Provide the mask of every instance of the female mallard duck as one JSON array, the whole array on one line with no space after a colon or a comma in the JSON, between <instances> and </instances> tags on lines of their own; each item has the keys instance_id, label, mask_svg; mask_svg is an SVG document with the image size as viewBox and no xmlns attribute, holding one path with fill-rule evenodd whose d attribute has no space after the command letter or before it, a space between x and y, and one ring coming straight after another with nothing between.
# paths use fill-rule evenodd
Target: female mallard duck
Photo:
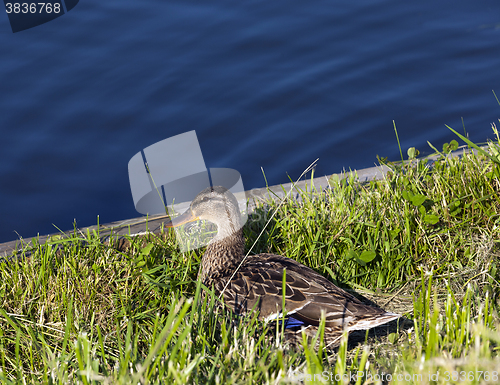
<instances>
[{"instance_id":1,"label":"female mallard duck","mask_svg":"<svg viewBox=\"0 0 500 385\"><path fill-rule=\"evenodd\" d=\"M267 254L249 255L245 258L241 218L237 200L231 192L223 187L209 187L198 194L184 214L167 223L165 227L175 227L185 223L200 220L206 220L216 225L218 229L217 235L210 241L203 256L199 279L209 288L213 287L217 296L223 293L224 302L235 314L243 314L248 311L259 311L259 319L267 321L281 317L283 274L285 270L286 288L285 292L286 336L297 341L302 340L302 329L310 338L316 334L323 312L326 320L324 336L325 344L329 348L337 346L344 331L365 330L397 319L401 315L387 312L381 309L366 305L350 294L341 289L313 270L291 259L279 255Z\"/></svg>"}]
</instances>

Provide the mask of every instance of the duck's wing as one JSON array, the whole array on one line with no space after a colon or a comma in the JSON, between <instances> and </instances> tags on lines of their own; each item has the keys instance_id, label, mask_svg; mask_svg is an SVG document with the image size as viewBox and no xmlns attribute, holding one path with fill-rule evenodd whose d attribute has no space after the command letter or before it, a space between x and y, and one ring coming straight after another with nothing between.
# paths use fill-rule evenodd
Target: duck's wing
<instances>
[{"instance_id":1,"label":"duck's wing","mask_svg":"<svg viewBox=\"0 0 500 385\"><path fill-rule=\"evenodd\" d=\"M259 319L269 320L279 318L282 314L282 301L283 273L286 268L285 295L285 305L286 315L307 325L318 326L324 312L327 327L349 327L349 329L365 329L385 323L400 316L364 304L352 295L341 289L313 270L291 259L271 254L260 254L255 256L249 256L245 262L230 281L223 293L225 303L237 313L244 313L254 309L260 311ZM222 280L217 284L219 293L226 285L228 280Z\"/></svg>"}]
</instances>

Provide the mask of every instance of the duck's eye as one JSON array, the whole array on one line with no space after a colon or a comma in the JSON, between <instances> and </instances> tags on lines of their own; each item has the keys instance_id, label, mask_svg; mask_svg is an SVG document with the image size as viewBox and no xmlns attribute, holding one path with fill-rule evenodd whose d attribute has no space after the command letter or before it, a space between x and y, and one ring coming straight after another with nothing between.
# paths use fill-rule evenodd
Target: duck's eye
<instances>
[{"instance_id":1,"label":"duck's eye","mask_svg":"<svg viewBox=\"0 0 500 385\"><path fill-rule=\"evenodd\" d=\"M209 198L205 196L204 198L203 196L202 202L208 202Z\"/></svg>"}]
</instances>

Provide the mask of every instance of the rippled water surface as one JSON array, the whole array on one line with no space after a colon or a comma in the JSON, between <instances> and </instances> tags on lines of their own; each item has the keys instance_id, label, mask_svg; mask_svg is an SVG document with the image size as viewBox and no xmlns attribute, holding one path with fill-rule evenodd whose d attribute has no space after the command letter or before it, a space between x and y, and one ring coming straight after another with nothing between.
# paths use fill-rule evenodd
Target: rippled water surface
<instances>
[{"instance_id":1,"label":"rippled water surface","mask_svg":"<svg viewBox=\"0 0 500 385\"><path fill-rule=\"evenodd\" d=\"M383 1L332 2L322 1L216 1L85 0L64 16L36 28L12 34L6 15L0 21L0 242L25 237L57 231L53 224L64 230L71 228L75 218L79 226L108 222L137 216L129 188L127 163L134 154L153 143L195 129L208 167L229 167L240 171L246 189L264 186L263 167L269 184L283 183L298 176L315 159L320 157L315 176L374 165L377 154L397 160L399 153L392 122L396 122L403 150L414 145L423 152L430 151L427 140L438 147L454 138L444 124L463 131L462 120L472 140L483 142L493 135L489 124L500 118L500 109L491 90L500 95L500 4L499 0L421 2Z\"/></svg>"}]
</instances>

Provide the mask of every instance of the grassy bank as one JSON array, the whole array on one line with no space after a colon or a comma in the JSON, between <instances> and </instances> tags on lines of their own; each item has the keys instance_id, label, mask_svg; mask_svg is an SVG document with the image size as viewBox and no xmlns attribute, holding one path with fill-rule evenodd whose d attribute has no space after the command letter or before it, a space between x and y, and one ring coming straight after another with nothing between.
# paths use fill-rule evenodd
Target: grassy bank
<instances>
[{"instance_id":1,"label":"grassy bank","mask_svg":"<svg viewBox=\"0 0 500 385\"><path fill-rule=\"evenodd\" d=\"M129 250L122 252L100 242L97 234L76 234L72 242L53 240L49 246L37 249L30 258L13 259L0 265L0 382L5 383L87 384L240 383L366 383L497 383L500 372L499 346L500 332L498 309L500 290L500 142L489 143L486 153L470 153L456 159L443 155L431 165L415 159L415 151L408 152L412 159L389 166L393 169L384 180L362 184L356 183L355 176L343 181L331 179L331 190L320 192L311 189L301 192L301 201L269 201L251 216L245 228L247 247L255 244L252 253L271 252L289 256L317 270L339 285L360 294L388 310L402 313L406 319L391 327L382 327L358 340L345 340L335 352L316 351L305 344L300 351L289 350L278 337L268 341L261 325L253 319L236 320L200 300L196 276L203 250L179 254L173 233L166 233L161 237L136 239ZM450 151L454 144L448 144L443 151ZM257 237L270 220L262 236Z\"/></svg>"}]
</instances>

